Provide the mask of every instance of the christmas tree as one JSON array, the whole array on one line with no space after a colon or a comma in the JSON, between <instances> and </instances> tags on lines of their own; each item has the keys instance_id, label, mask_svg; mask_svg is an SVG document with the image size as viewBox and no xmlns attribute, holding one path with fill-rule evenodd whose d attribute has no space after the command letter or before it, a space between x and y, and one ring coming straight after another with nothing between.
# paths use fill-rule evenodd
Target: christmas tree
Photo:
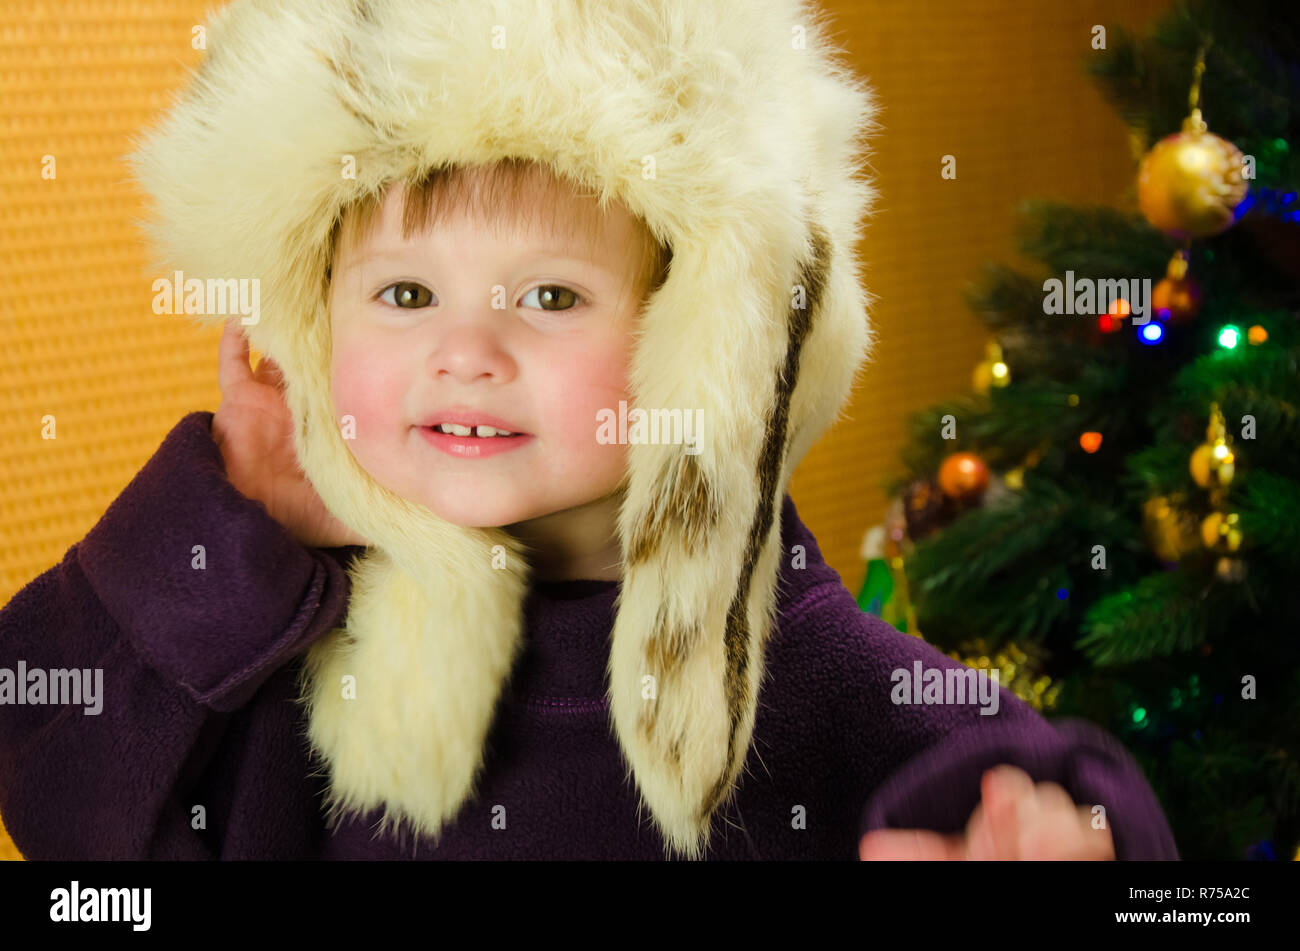
<instances>
[{"instance_id":1,"label":"christmas tree","mask_svg":"<svg viewBox=\"0 0 1300 951\"><path fill-rule=\"evenodd\" d=\"M902 476L888 485L896 504L867 554L873 564L860 603L971 666L1001 669L1001 682L1047 715L1087 717L1118 736L1145 769L1186 859L1300 859L1300 330L1300 65L1300 15L1295 4L1179 2L1143 37L1112 27L1085 65L1132 130L1136 176L1128 210L1030 202L1022 209L1020 245L1042 270L1032 274L992 265L971 290L970 305L991 330L988 358L975 369L972 392L914 415Z\"/></svg>"}]
</instances>

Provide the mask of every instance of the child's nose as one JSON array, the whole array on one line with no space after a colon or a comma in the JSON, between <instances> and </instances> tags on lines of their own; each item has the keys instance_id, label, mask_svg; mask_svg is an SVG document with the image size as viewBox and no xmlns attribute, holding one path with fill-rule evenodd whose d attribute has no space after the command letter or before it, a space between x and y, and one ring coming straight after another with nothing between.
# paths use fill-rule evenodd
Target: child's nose
<instances>
[{"instance_id":1,"label":"child's nose","mask_svg":"<svg viewBox=\"0 0 1300 951\"><path fill-rule=\"evenodd\" d=\"M436 379L449 379L464 383L470 383L485 379L500 383L508 382L515 377L517 370L514 359L506 349L499 331L475 320L465 320L442 328L429 353L428 364L430 375Z\"/></svg>"}]
</instances>

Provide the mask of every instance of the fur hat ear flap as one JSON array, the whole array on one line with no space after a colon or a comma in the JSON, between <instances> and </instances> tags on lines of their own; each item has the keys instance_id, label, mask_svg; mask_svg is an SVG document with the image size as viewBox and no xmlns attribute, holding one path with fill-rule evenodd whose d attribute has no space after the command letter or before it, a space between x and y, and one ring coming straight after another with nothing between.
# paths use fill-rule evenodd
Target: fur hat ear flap
<instances>
[{"instance_id":1,"label":"fur hat ear flap","mask_svg":"<svg viewBox=\"0 0 1300 951\"><path fill-rule=\"evenodd\" d=\"M371 540L372 546L350 566L351 595L346 625L311 645L299 682L309 718L308 739L328 765L331 779L326 802L330 823L382 808L381 829L409 830L435 840L472 794L500 694L523 645L522 609L531 571L522 542L503 530L459 528L379 485L358 465L333 418L326 360L301 368L308 384L299 389L293 416L305 424L297 430L299 456L328 509ZM303 330L309 335L329 323L327 319Z\"/></svg>"},{"instance_id":2,"label":"fur hat ear flap","mask_svg":"<svg viewBox=\"0 0 1300 951\"><path fill-rule=\"evenodd\" d=\"M345 625L312 646L301 675L311 741L330 775L330 817L383 808L384 820L435 839L473 793L496 705L523 643L523 611L531 573L524 546L503 529L461 529L380 485L352 456L332 399L328 266L333 229L348 206L435 168L527 160L625 205L673 252L670 272L643 307L628 379L636 413L696 414L696 443L632 441L617 527L625 564L608 666L611 718L627 765L670 855L705 856L715 815L726 806L742 776L753 736L781 565L779 506L794 467L839 412L871 347L865 296L851 255L875 190L860 176L861 140L874 126L875 103L868 87L837 62L825 17L811 0L601 0L283 0L275 4L235 0L209 21L209 51L195 82L131 157L137 178L157 207L150 227L158 265L209 278L258 277L262 320L248 329L251 343L282 367L300 463L331 513L373 545L351 568L352 596Z\"/></svg>"},{"instance_id":3,"label":"fur hat ear flap","mask_svg":"<svg viewBox=\"0 0 1300 951\"><path fill-rule=\"evenodd\" d=\"M691 858L699 858L708 843L711 815L734 793L754 727L766 645L775 613L780 538L779 505L785 491L792 397L800 379L803 350L819 308L829 269L829 243L823 231L815 230L806 258L782 281L762 288L750 255L738 247L734 261L715 250L715 275L694 274L688 285L696 309L737 314L735 332L748 336L743 345L710 349L681 348L681 379L645 381L649 391L666 384L703 409L708 437L698 455L671 446L635 446L631 451L632 484L620 524L626 561L621 607L615 623L610 667L612 715L631 769L668 845ZM738 303L735 287L752 275L757 292ZM743 380L749 389L720 391L708 381ZM746 305L781 314L777 321L742 312ZM649 334L672 333L667 321L652 328ZM657 341L649 338L642 353L654 353Z\"/></svg>"}]
</instances>

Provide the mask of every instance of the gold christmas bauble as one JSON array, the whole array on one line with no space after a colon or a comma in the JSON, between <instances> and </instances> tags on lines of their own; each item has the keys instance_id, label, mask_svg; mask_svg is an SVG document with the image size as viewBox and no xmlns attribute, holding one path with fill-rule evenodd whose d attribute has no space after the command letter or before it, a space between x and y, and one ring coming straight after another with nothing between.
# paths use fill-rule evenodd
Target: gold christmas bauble
<instances>
[{"instance_id":1,"label":"gold christmas bauble","mask_svg":"<svg viewBox=\"0 0 1300 951\"><path fill-rule=\"evenodd\" d=\"M1165 562L1177 562L1187 553L1198 549L1200 542L1197 522L1195 516L1178 508L1174 500L1164 496L1157 496L1145 502L1143 512L1143 526L1148 545L1158 558Z\"/></svg>"},{"instance_id":2,"label":"gold christmas bauble","mask_svg":"<svg viewBox=\"0 0 1300 951\"><path fill-rule=\"evenodd\" d=\"M1194 451L1189 461L1189 471L1197 485L1203 488L1217 488L1229 485L1233 480L1235 473L1235 455L1224 439L1220 438L1211 443L1204 443Z\"/></svg>"},{"instance_id":3,"label":"gold christmas bauble","mask_svg":"<svg viewBox=\"0 0 1300 951\"><path fill-rule=\"evenodd\" d=\"M1152 226L1178 240L1209 237L1224 232L1233 222L1235 209L1247 195L1248 185L1242 177L1243 155L1233 144L1208 132L1198 108L1184 122L1181 132L1162 138L1144 158L1140 167L1137 184L1139 208Z\"/></svg>"},{"instance_id":4,"label":"gold christmas bauble","mask_svg":"<svg viewBox=\"0 0 1300 951\"><path fill-rule=\"evenodd\" d=\"M972 374L972 388L981 395L987 395L991 387L1006 387L1010 382L1010 374L1008 366L1004 361L1001 346L995 342L991 342L986 345L985 359L977 364Z\"/></svg>"},{"instance_id":5,"label":"gold christmas bauble","mask_svg":"<svg viewBox=\"0 0 1300 951\"><path fill-rule=\"evenodd\" d=\"M1202 542L1207 549L1220 554L1228 554L1236 552L1240 547L1243 539L1241 530L1238 526L1239 516L1235 513L1211 512L1203 521L1201 527Z\"/></svg>"}]
</instances>

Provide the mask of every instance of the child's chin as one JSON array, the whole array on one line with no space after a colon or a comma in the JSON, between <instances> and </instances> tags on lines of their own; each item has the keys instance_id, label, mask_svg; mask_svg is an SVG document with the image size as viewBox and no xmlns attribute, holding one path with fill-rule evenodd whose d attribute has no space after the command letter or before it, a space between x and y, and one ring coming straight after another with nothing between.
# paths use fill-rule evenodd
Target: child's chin
<instances>
[{"instance_id":1,"label":"child's chin","mask_svg":"<svg viewBox=\"0 0 1300 951\"><path fill-rule=\"evenodd\" d=\"M475 508L436 506L431 510L441 519L462 528L471 529L480 529L501 528L521 519L520 513L506 508Z\"/></svg>"}]
</instances>

